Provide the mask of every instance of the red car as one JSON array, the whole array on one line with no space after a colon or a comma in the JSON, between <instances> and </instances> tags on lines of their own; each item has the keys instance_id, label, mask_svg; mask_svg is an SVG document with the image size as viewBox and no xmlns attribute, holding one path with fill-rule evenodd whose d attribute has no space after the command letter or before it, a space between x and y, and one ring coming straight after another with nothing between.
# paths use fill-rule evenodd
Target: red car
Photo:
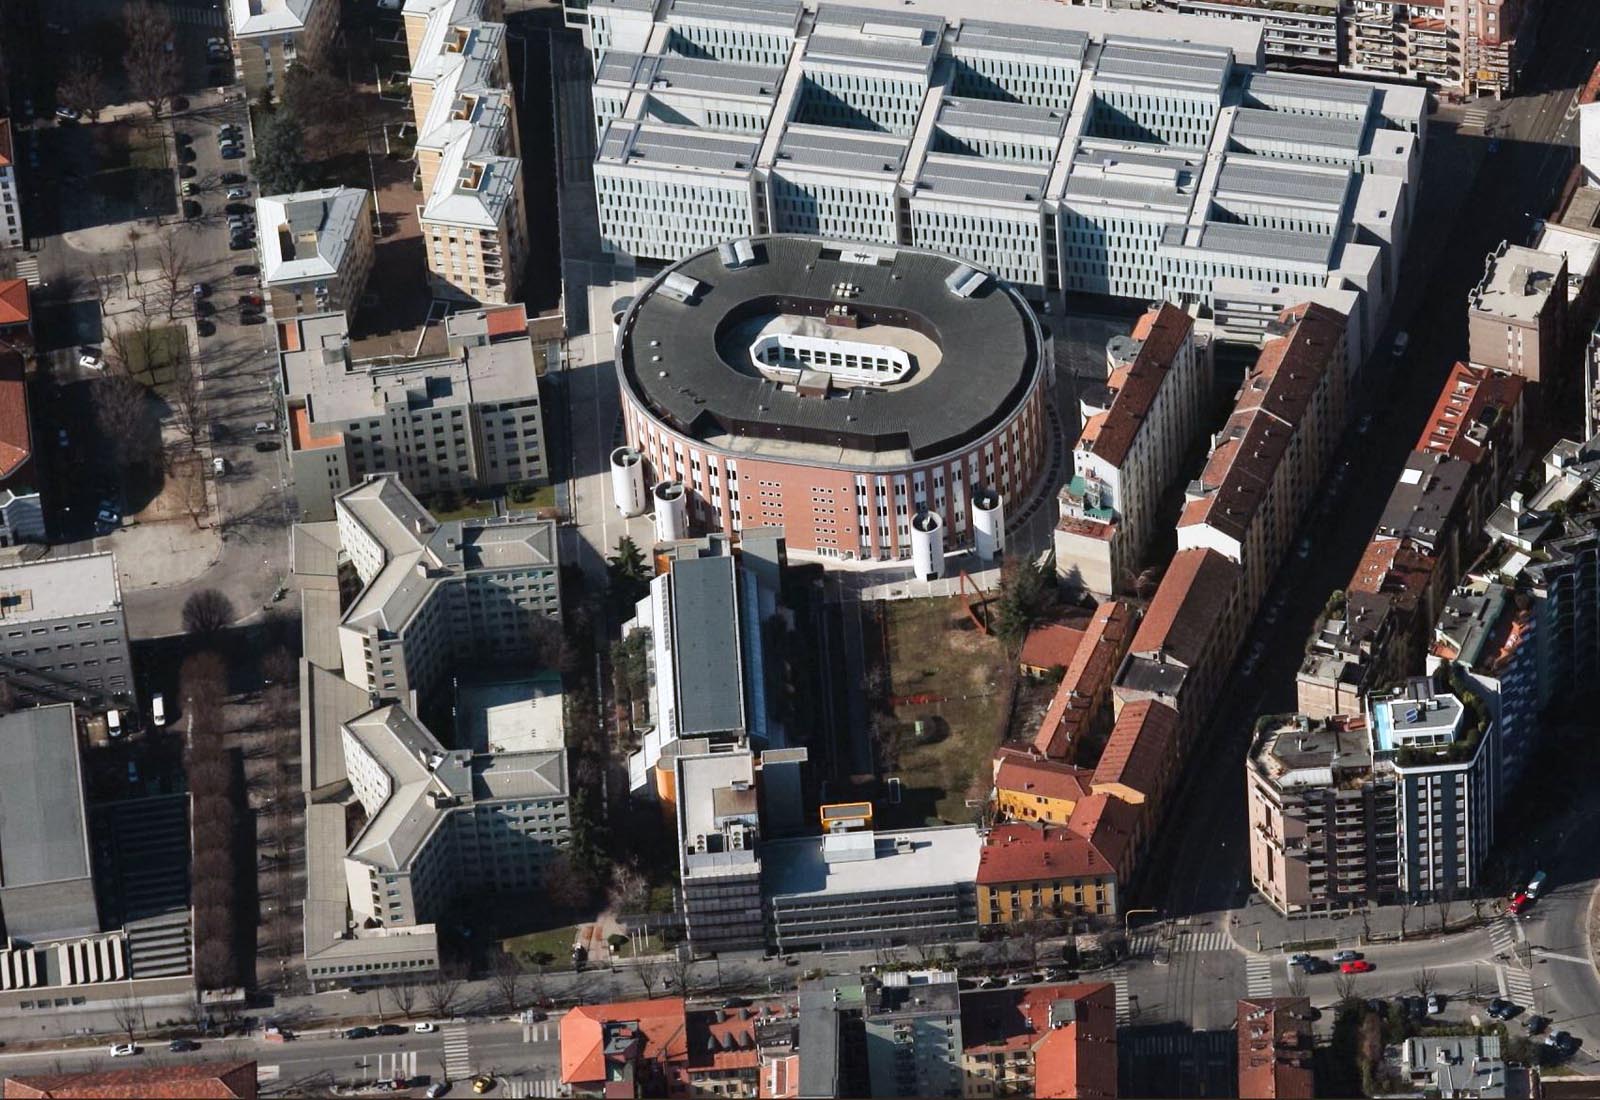
<instances>
[{"instance_id":1,"label":"red car","mask_svg":"<svg viewBox=\"0 0 1600 1100\"><path fill-rule=\"evenodd\" d=\"M264 305L263 297L253 294L244 294L239 296L238 302L242 306L260 307Z\"/></svg>"},{"instance_id":2,"label":"red car","mask_svg":"<svg viewBox=\"0 0 1600 1100\"><path fill-rule=\"evenodd\" d=\"M1511 914L1520 914L1532 903L1532 899L1524 892L1518 892L1511 900L1508 907Z\"/></svg>"},{"instance_id":3,"label":"red car","mask_svg":"<svg viewBox=\"0 0 1600 1100\"><path fill-rule=\"evenodd\" d=\"M1358 959L1342 963L1340 967L1341 972L1347 974L1371 972L1374 968L1373 964L1363 959Z\"/></svg>"}]
</instances>

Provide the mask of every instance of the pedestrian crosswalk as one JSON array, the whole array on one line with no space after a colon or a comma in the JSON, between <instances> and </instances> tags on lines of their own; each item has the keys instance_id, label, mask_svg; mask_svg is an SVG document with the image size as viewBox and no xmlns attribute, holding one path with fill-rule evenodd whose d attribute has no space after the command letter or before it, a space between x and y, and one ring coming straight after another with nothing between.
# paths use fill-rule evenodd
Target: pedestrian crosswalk
<instances>
[{"instance_id":1,"label":"pedestrian crosswalk","mask_svg":"<svg viewBox=\"0 0 1600 1100\"><path fill-rule=\"evenodd\" d=\"M1485 107L1475 106L1467 108L1463 113L1462 118L1463 126L1476 128L1482 130L1489 120L1489 110Z\"/></svg>"},{"instance_id":2,"label":"pedestrian crosswalk","mask_svg":"<svg viewBox=\"0 0 1600 1100\"><path fill-rule=\"evenodd\" d=\"M1216 931L1201 932L1185 930L1180 932L1175 949L1180 951L1203 952L1231 951L1236 948L1227 933Z\"/></svg>"},{"instance_id":3,"label":"pedestrian crosswalk","mask_svg":"<svg viewBox=\"0 0 1600 1100\"><path fill-rule=\"evenodd\" d=\"M1112 970L1112 980L1115 992L1116 1020L1119 1025L1128 1023L1131 1019L1131 1003L1127 973L1123 967L1119 966Z\"/></svg>"},{"instance_id":4,"label":"pedestrian crosswalk","mask_svg":"<svg viewBox=\"0 0 1600 1100\"><path fill-rule=\"evenodd\" d=\"M552 1021L547 1020L542 1022L525 1024L523 1028L523 1042L528 1043L546 1043L559 1038L559 1027Z\"/></svg>"},{"instance_id":5,"label":"pedestrian crosswalk","mask_svg":"<svg viewBox=\"0 0 1600 1100\"><path fill-rule=\"evenodd\" d=\"M1274 993L1273 977L1274 961L1272 956L1253 954L1247 957L1246 973L1247 996L1252 998L1269 997Z\"/></svg>"},{"instance_id":6,"label":"pedestrian crosswalk","mask_svg":"<svg viewBox=\"0 0 1600 1100\"><path fill-rule=\"evenodd\" d=\"M40 283L38 259L32 256L25 255L18 258L15 263L16 273L15 277L24 280L29 286L38 287Z\"/></svg>"},{"instance_id":7,"label":"pedestrian crosswalk","mask_svg":"<svg viewBox=\"0 0 1600 1100\"><path fill-rule=\"evenodd\" d=\"M1531 1011L1533 1004L1534 979L1531 970L1525 968L1518 963L1513 962L1498 967L1502 990L1502 995L1516 1004Z\"/></svg>"},{"instance_id":8,"label":"pedestrian crosswalk","mask_svg":"<svg viewBox=\"0 0 1600 1100\"><path fill-rule=\"evenodd\" d=\"M472 1068L469 1037L465 1025L447 1025L443 1030L444 1060L446 1077L452 1080L463 1080L471 1076Z\"/></svg>"},{"instance_id":9,"label":"pedestrian crosswalk","mask_svg":"<svg viewBox=\"0 0 1600 1100\"><path fill-rule=\"evenodd\" d=\"M519 1098L551 1098L563 1096L561 1081L558 1076L527 1078L519 1077L504 1079L500 1095L519 1100Z\"/></svg>"},{"instance_id":10,"label":"pedestrian crosswalk","mask_svg":"<svg viewBox=\"0 0 1600 1100\"><path fill-rule=\"evenodd\" d=\"M1147 957L1154 954L1159 940L1158 934L1153 932L1144 932L1133 935L1129 941L1129 955L1135 957Z\"/></svg>"},{"instance_id":11,"label":"pedestrian crosswalk","mask_svg":"<svg viewBox=\"0 0 1600 1100\"><path fill-rule=\"evenodd\" d=\"M1513 955L1518 938L1518 927L1514 918L1504 915L1489 924L1489 936L1495 955Z\"/></svg>"}]
</instances>

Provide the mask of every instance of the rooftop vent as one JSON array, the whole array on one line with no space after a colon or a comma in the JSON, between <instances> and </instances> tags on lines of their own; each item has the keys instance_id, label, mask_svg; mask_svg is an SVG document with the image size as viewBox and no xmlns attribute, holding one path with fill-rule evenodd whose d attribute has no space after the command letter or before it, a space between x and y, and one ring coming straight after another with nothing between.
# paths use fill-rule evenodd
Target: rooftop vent
<instances>
[{"instance_id":1,"label":"rooftop vent","mask_svg":"<svg viewBox=\"0 0 1600 1100\"><path fill-rule=\"evenodd\" d=\"M945 286L955 295L962 298L970 298L987 284L989 277L987 273L969 265L961 264L945 278Z\"/></svg>"}]
</instances>

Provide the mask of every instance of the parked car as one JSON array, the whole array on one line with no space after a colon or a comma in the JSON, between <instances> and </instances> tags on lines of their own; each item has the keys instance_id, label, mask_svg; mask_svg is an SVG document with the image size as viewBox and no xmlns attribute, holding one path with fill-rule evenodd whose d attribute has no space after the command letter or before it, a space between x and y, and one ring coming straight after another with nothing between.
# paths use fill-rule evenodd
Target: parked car
<instances>
[{"instance_id":1,"label":"parked car","mask_svg":"<svg viewBox=\"0 0 1600 1100\"><path fill-rule=\"evenodd\" d=\"M1002 988L1007 984L1005 979L995 976L985 979L981 984L981 988L988 990Z\"/></svg>"},{"instance_id":2,"label":"parked car","mask_svg":"<svg viewBox=\"0 0 1600 1100\"><path fill-rule=\"evenodd\" d=\"M270 421L261 421L255 423L253 431L257 434L273 434L276 430L275 423Z\"/></svg>"},{"instance_id":3,"label":"parked car","mask_svg":"<svg viewBox=\"0 0 1600 1100\"><path fill-rule=\"evenodd\" d=\"M224 208L224 213L231 215L241 216L249 214L253 212L253 208L248 204L244 202L228 202ZM233 193L230 191L229 197L233 198Z\"/></svg>"},{"instance_id":4,"label":"parked car","mask_svg":"<svg viewBox=\"0 0 1600 1100\"><path fill-rule=\"evenodd\" d=\"M168 1046L169 1053L186 1053L196 1051L200 1049L200 1044L193 1040L180 1038L171 1041Z\"/></svg>"},{"instance_id":5,"label":"parked car","mask_svg":"<svg viewBox=\"0 0 1600 1100\"><path fill-rule=\"evenodd\" d=\"M248 199L250 195L249 189L245 187L232 187L227 193L226 197L231 200L239 200Z\"/></svg>"},{"instance_id":6,"label":"parked car","mask_svg":"<svg viewBox=\"0 0 1600 1100\"><path fill-rule=\"evenodd\" d=\"M1486 1008L1487 1014L1492 1018L1503 1021L1511 1019L1522 1010L1519 1006L1508 1000L1499 997L1491 999Z\"/></svg>"},{"instance_id":7,"label":"parked car","mask_svg":"<svg viewBox=\"0 0 1600 1100\"><path fill-rule=\"evenodd\" d=\"M488 1074L481 1074L473 1078L472 1083L472 1089L475 1094L482 1094L487 1092L494 1088L496 1081L492 1075Z\"/></svg>"},{"instance_id":8,"label":"parked car","mask_svg":"<svg viewBox=\"0 0 1600 1100\"><path fill-rule=\"evenodd\" d=\"M202 319L196 321L196 329L199 336L204 337L209 337L215 335L216 329L214 324L206 320Z\"/></svg>"},{"instance_id":9,"label":"parked car","mask_svg":"<svg viewBox=\"0 0 1600 1100\"><path fill-rule=\"evenodd\" d=\"M1313 956L1308 953L1301 952L1292 954L1289 958L1288 962L1290 966L1302 966L1313 959Z\"/></svg>"},{"instance_id":10,"label":"parked car","mask_svg":"<svg viewBox=\"0 0 1600 1100\"><path fill-rule=\"evenodd\" d=\"M207 297L210 293L210 289L208 285L202 282L197 282L192 285L191 292L194 298L200 298Z\"/></svg>"},{"instance_id":11,"label":"parked car","mask_svg":"<svg viewBox=\"0 0 1600 1100\"><path fill-rule=\"evenodd\" d=\"M217 475L225 475L228 471L228 463L226 458L219 456L213 458L212 463L213 472Z\"/></svg>"},{"instance_id":12,"label":"parked car","mask_svg":"<svg viewBox=\"0 0 1600 1100\"><path fill-rule=\"evenodd\" d=\"M98 353L97 349L82 348L78 360L80 366L86 369L95 370L103 369L105 363Z\"/></svg>"},{"instance_id":13,"label":"parked car","mask_svg":"<svg viewBox=\"0 0 1600 1100\"><path fill-rule=\"evenodd\" d=\"M142 1053L142 1048L135 1044L131 1043L119 1043L110 1045L109 1053L112 1058L120 1057L135 1056Z\"/></svg>"},{"instance_id":14,"label":"parked car","mask_svg":"<svg viewBox=\"0 0 1600 1100\"><path fill-rule=\"evenodd\" d=\"M184 182L181 186L181 193L185 196L191 196L197 194L199 190L198 186L192 182Z\"/></svg>"},{"instance_id":15,"label":"parked car","mask_svg":"<svg viewBox=\"0 0 1600 1100\"><path fill-rule=\"evenodd\" d=\"M247 176L242 173L232 171L223 173L220 177L220 182L225 185L229 185L242 184L247 182Z\"/></svg>"},{"instance_id":16,"label":"parked car","mask_svg":"<svg viewBox=\"0 0 1600 1100\"><path fill-rule=\"evenodd\" d=\"M192 135L181 131L175 131L174 136L175 144L181 147L185 147L191 145L193 141Z\"/></svg>"},{"instance_id":17,"label":"parked car","mask_svg":"<svg viewBox=\"0 0 1600 1100\"><path fill-rule=\"evenodd\" d=\"M240 264L233 267L233 275L238 276L255 276L259 274L259 268L253 264Z\"/></svg>"},{"instance_id":18,"label":"parked car","mask_svg":"<svg viewBox=\"0 0 1600 1100\"><path fill-rule=\"evenodd\" d=\"M407 1029L401 1025L389 1023L380 1025L374 1029L377 1036L399 1036L407 1033Z\"/></svg>"},{"instance_id":19,"label":"parked car","mask_svg":"<svg viewBox=\"0 0 1600 1100\"><path fill-rule=\"evenodd\" d=\"M1353 950L1346 949L1333 952L1332 958L1334 962L1341 963L1360 960L1364 957L1361 952Z\"/></svg>"},{"instance_id":20,"label":"parked car","mask_svg":"<svg viewBox=\"0 0 1600 1100\"><path fill-rule=\"evenodd\" d=\"M259 440L254 445L255 450L259 452L269 452L278 450L280 446L279 442L275 440Z\"/></svg>"},{"instance_id":21,"label":"parked car","mask_svg":"<svg viewBox=\"0 0 1600 1100\"><path fill-rule=\"evenodd\" d=\"M55 111L56 118L64 121L77 122L81 117L81 112L69 107L63 106L58 106Z\"/></svg>"},{"instance_id":22,"label":"parked car","mask_svg":"<svg viewBox=\"0 0 1600 1100\"><path fill-rule=\"evenodd\" d=\"M1330 972L1333 968L1333 963L1318 957L1313 957L1303 964L1303 969L1306 974L1313 975Z\"/></svg>"},{"instance_id":23,"label":"parked car","mask_svg":"<svg viewBox=\"0 0 1600 1100\"><path fill-rule=\"evenodd\" d=\"M445 1097L451 1091L452 1083L447 1079L435 1082L429 1086L425 1093L426 1100L439 1100L439 1098Z\"/></svg>"},{"instance_id":24,"label":"parked car","mask_svg":"<svg viewBox=\"0 0 1600 1100\"><path fill-rule=\"evenodd\" d=\"M1297 548L1297 553L1300 558L1305 559L1310 557L1313 547L1312 538L1308 537L1301 540Z\"/></svg>"},{"instance_id":25,"label":"parked car","mask_svg":"<svg viewBox=\"0 0 1600 1100\"><path fill-rule=\"evenodd\" d=\"M1578 1044L1575 1038L1565 1030L1558 1030L1545 1036L1542 1043L1547 1047L1554 1050L1563 1057L1569 1056L1577 1050Z\"/></svg>"},{"instance_id":26,"label":"parked car","mask_svg":"<svg viewBox=\"0 0 1600 1100\"><path fill-rule=\"evenodd\" d=\"M192 146L180 146L177 151L178 160L182 163L192 163L196 161L198 155Z\"/></svg>"},{"instance_id":27,"label":"parked car","mask_svg":"<svg viewBox=\"0 0 1600 1100\"><path fill-rule=\"evenodd\" d=\"M260 295L247 293L239 296L238 301L241 306L247 306L260 308L264 306L264 300Z\"/></svg>"},{"instance_id":28,"label":"parked car","mask_svg":"<svg viewBox=\"0 0 1600 1100\"><path fill-rule=\"evenodd\" d=\"M1405 331L1401 331L1395 337L1391 349L1391 354L1393 358L1398 359L1405 355L1409 345L1409 334Z\"/></svg>"},{"instance_id":29,"label":"parked car","mask_svg":"<svg viewBox=\"0 0 1600 1100\"><path fill-rule=\"evenodd\" d=\"M1521 1026L1531 1035L1537 1035L1544 1031L1550 1022L1550 1018L1534 1013L1524 1018Z\"/></svg>"},{"instance_id":30,"label":"parked car","mask_svg":"<svg viewBox=\"0 0 1600 1100\"><path fill-rule=\"evenodd\" d=\"M191 220L201 217L203 213L203 209L200 203L191 199L182 202L182 211L185 218Z\"/></svg>"},{"instance_id":31,"label":"parked car","mask_svg":"<svg viewBox=\"0 0 1600 1100\"><path fill-rule=\"evenodd\" d=\"M215 306L210 300L199 300L194 303L194 311L197 317L207 317L215 314Z\"/></svg>"},{"instance_id":32,"label":"parked car","mask_svg":"<svg viewBox=\"0 0 1600 1100\"><path fill-rule=\"evenodd\" d=\"M62 448L66 448L70 446L70 438L66 428L59 428L57 434L57 439L58 445Z\"/></svg>"},{"instance_id":33,"label":"parked car","mask_svg":"<svg viewBox=\"0 0 1600 1100\"><path fill-rule=\"evenodd\" d=\"M1373 964L1363 959L1354 959L1340 964L1340 969L1341 973L1350 974L1370 972L1375 969Z\"/></svg>"},{"instance_id":34,"label":"parked car","mask_svg":"<svg viewBox=\"0 0 1600 1100\"><path fill-rule=\"evenodd\" d=\"M1438 1015L1444 1011L1445 999L1442 995L1436 993L1428 995L1426 1009L1428 1015Z\"/></svg>"},{"instance_id":35,"label":"parked car","mask_svg":"<svg viewBox=\"0 0 1600 1100\"><path fill-rule=\"evenodd\" d=\"M230 144L221 147L220 152L221 159L230 160L242 159L246 156L245 152L242 146Z\"/></svg>"},{"instance_id":36,"label":"parked car","mask_svg":"<svg viewBox=\"0 0 1600 1100\"><path fill-rule=\"evenodd\" d=\"M347 1040L355 1040L375 1037L377 1033L373 1028L362 1026L356 1026L344 1030L343 1037Z\"/></svg>"},{"instance_id":37,"label":"parked car","mask_svg":"<svg viewBox=\"0 0 1600 1100\"><path fill-rule=\"evenodd\" d=\"M251 325L264 324L266 320L265 315L261 313L243 313L240 318L240 324L245 325Z\"/></svg>"},{"instance_id":38,"label":"parked car","mask_svg":"<svg viewBox=\"0 0 1600 1100\"><path fill-rule=\"evenodd\" d=\"M429 1034L433 1033L437 1030L437 1026L431 1022L417 1022L413 1028L414 1032L420 1034Z\"/></svg>"},{"instance_id":39,"label":"parked car","mask_svg":"<svg viewBox=\"0 0 1600 1100\"><path fill-rule=\"evenodd\" d=\"M1532 899L1524 892L1518 892L1511 900L1508 906L1508 911L1515 915L1519 915L1532 904Z\"/></svg>"},{"instance_id":40,"label":"parked car","mask_svg":"<svg viewBox=\"0 0 1600 1100\"><path fill-rule=\"evenodd\" d=\"M181 164L178 171L180 178L187 180L193 178L198 174L196 167L192 164Z\"/></svg>"},{"instance_id":41,"label":"parked car","mask_svg":"<svg viewBox=\"0 0 1600 1100\"><path fill-rule=\"evenodd\" d=\"M235 251L245 250L253 248L253 241L247 238L231 237L229 244L230 250Z\"/></svg>"},{"instance_id":42,"label":"parked car","mask_svg":"<svg viewBox=\"0 0 1600 1100\"><path fill-rule=\"evenodd\" d=\"M1366 434L1372 426L1373 419L1372 414L1368 413L1362 415L1358 421L1357 428L1358 434Z\"/></svg>"}]
</instances>

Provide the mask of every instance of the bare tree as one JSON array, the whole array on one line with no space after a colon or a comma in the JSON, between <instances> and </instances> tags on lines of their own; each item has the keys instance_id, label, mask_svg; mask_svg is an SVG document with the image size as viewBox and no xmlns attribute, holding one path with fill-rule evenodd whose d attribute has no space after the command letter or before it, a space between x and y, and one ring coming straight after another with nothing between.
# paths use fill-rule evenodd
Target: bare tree
<instances>
[{"instance_id":1,"label":"bare tree","mask_svg":"<svg viewBox=\"0 0 1600 1100\"><path fill-rule=\"evenodd\" d=\"M205 478L201 474L195 452L191 449L181 451L175 446L164 451L165 468L168 479L174 482L185 510L197 531L204 528L203 520L210 512Z\"/></svg>"},{"instance_id":2,"label":"bare tree","mask_svg":"<svg viewBox=\"0 0 1600 1100\"><path fill-rule=\"evenodd\" d=\"M93 387L94 414L96 426L101 435L110 441L117 460L124 465L139 464L149 457L146 451L148 436L147 426L146 389L126 373L112 372Z\"/></svg>"},{"instance_id":3,"label":"bare tree","mask_svg":"<svg viewBox=\"0 0 1600 1100\"><path fill-rule=\"evenodd\" d=\"M174 24L167 8L146 0L137 0L124 9L124 24L127 40L124 62L130 90L149 107L153 119L158 119L169 100L178 91L181 69L176 49Z\"/></svg>"},{"instance_id":4,"label":"bare tree","mask_svg":"<svg viewBox=\"0 0 1600 1100\"><path fill-rule=\"evenodd\" d=\"M506 1014L516 1013L521 1007L524 992L523 983L523 972L520 964L511 954L502 954L496 959L491 979L497 1002Z\"/></svg>"},{"instance_id":5,"label":"bare tree","mask_svg":"<svg viewBox=\"0 0 1600 1100\"><path fill-rule=\"evenodd\" d=\"M644 904L648 891L648 881L635 862L631 861L615 866L612 875L612 888L611 892L613 905L623 914L635 911Z\"/></svg>"},{"instance_id":6,"label":"bare tree","mask_svg":"<svg viewBox=\"0 0 1600 1100\"><path fill-rule=\"evenodd\" d=\"M1307 987L1306 975L1300 967L1291 967L1288 982L1290 995L1296 997L1306 997Z\"/></svg>"},{"instance_id":7,"label":"bare tree","mask_svg":"<svg viewBox=\"0 0 1600 1100\"><path fill-rule=\"evenodd\" d=\"M1407 935L1407 926L1415 904L1408 895L1400 901L1399 908L1399 939L1404 942Z\"/></svg>"},{"instance_id":8,"label":"bare tree","mask_svg":"<svg viewBox=\"0 0 1600 1100\"><path fill-rule=\"evenodd\" d=\"M96 119L105 99L101 62L98 57L80 52L76 52L67 59L62 78L57 87L57 97L58 103L81 112L92 121Z\"/></svg>"},{"instance_id":9,"label":"bare tree","mask_svg":"<svg viewBox=\"0 0 1600 1100\"><path fill-rule=\"evenodd\" d=\"M1354 975L1340 972L1335 978L1334 984L1336 994L1340 1002L1345 1002L1355 999L1357 981Z\"/></svg>"},{"instance_id":10,"label":"bare tree","mask_svg":"<svg viewBox=\"0 0 1600 1100\"><path fill-rule=\"evenodd\" d=\"M140 1005L131 998L118 998L111 1006L114 1021L118 1029L126 1034L128 1043L132 1043L141 1020L142 1012Z\"/></svg>"},{"instance_id":11,"label":"bare tree","mask_svg":"<svg viewBox=\"0 0 1600 1100\"><path fill-rule=\"evenodd\" d=\"M156 257L159 275L160 300L169 321L176 320L178 307L193 300L192 292L194 267L191 258L177 235L169 232L159 237Z\"/></svg>"},{"instance_id":12,"label":"bare tree","mask_svg":"<svg viewBox=\"0 0 1600 1100\"><path fill-rule=\"evenodd\" d=\"M173 364L171 381L167 389L167 395L179 429L187 440L190 448L194 449L208 428L203 403L201 371L192 363L187 355L180 355Z\"/></svg>"},{"instance_id":13,"label":"bare tree","mask_svg":"<svg viewBox=\"0 0 1600 1100\"><path fill-rule=\"evenodd\" d=\"M388 986L385 991L395 1006L395 1010L409 1020L413 1018L419 990L414 982L404 981L394 985Z\"/></svg>"},{"instance_id":14,"label":"bare tree","mask_svg":"<svg viewBox=\"0 0 1600 1100\"><path fill-rule=\"evenodd\" d=\"M441 975L423 987L423 997L430 1013L436 1017L447 1018L453 1016L462 985L461 980Z\"/></svg>"},{"instance_id":15,"label":"bare tree","mask_svg":"<svg viewBox=\"0 0 1600 1100\"><path fill-rule=\"evenodd\" d=\"M647 956L636 959L631 964L647 998L652 998L664 992L663 979L666 975L666 968L659 959Z\"/></svg>"},{"instance_id":16,"label":"bare tree","mask_svg":"<svg viewBox=\"0 0 1600 1100\"><path fill-rule=\"evenodd\" d=\"M681 948L672 953L670 959L665 965L667 976L671 983L670 991L676 995L687 998L692 996L699 990L698 982L694 972L694 962L692 954L686 950Z\"/></svg>"},{"instance_id":17,"label":"bare tree","mask_svg":"<svg viewBox=\"0 0 1600 1100\"><path fill-rule=\"evenodd\" d=\"M1449 922L1456 898L1454 888L1446 887L1439 891L1435 898L1435 906L1439 917L1441 934L1448 932Z\"/></svg>"},{"instance_id":18,"label":"bare tree","mask_svg":"<svg viewBox=\"0 0 1600 1100\"><path fill-rule=\"evenodd\" d=\"M1412 987L1420 997L1427 999L1437 988L1437 972L1430 968L1424 967L1416 971L1412 977Z\"/></svg>"},{"instance_id":19,"label":"bare tree","mask_svg":"<svg viewBox=\"0 0 1600 1100\"><path fill-rule=\"evenodd\" d=\"M232 622L235 616L235 610L229 598L218 589L208 588L197 591L190 595L183 605L182 614L183 624L186 631L203 639L210 639Z\"/></svg>"}]
</instances>

